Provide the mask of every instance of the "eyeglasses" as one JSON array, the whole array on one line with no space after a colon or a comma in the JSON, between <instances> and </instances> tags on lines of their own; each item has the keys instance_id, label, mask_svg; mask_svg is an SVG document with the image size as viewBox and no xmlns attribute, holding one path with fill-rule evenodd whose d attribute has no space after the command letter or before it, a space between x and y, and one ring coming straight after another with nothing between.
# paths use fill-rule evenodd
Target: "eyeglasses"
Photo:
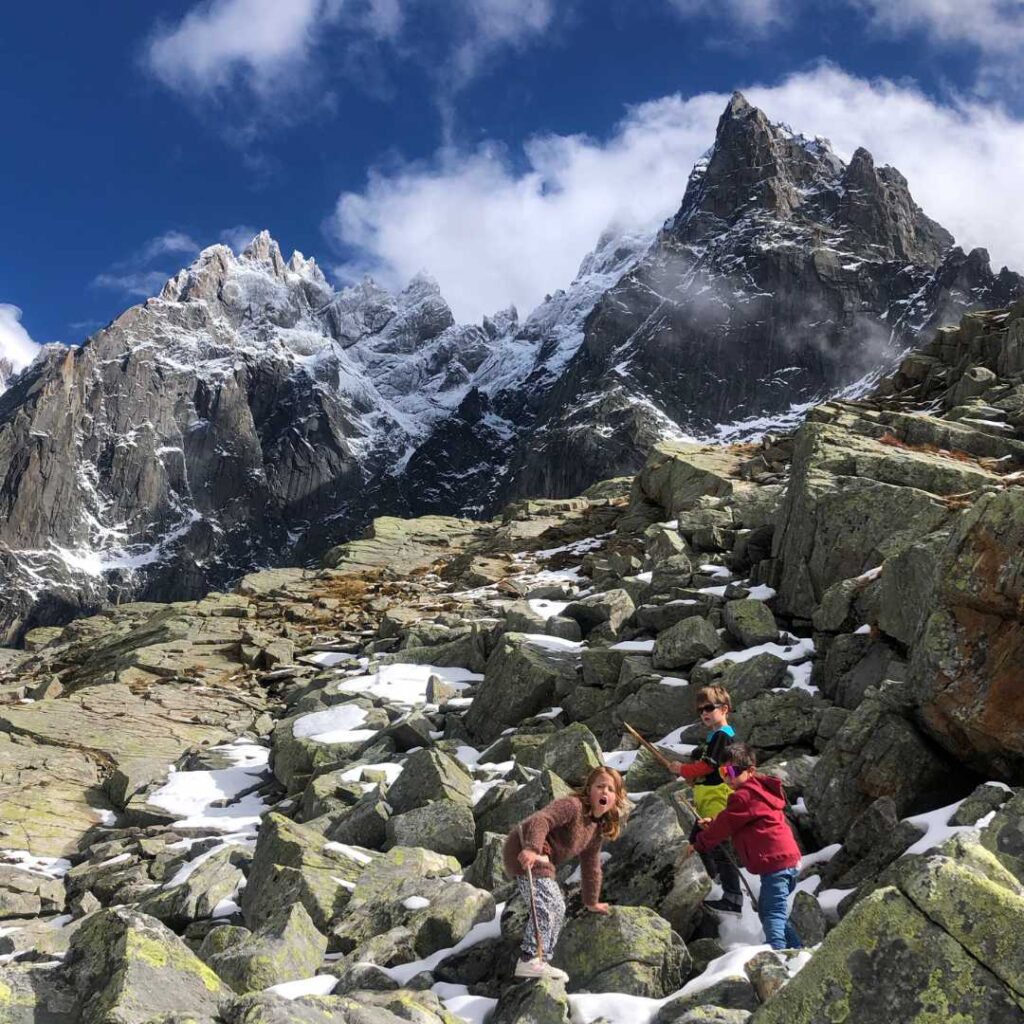
<instances>
[{"instance_id":1,"label":"eyeglasses","mask_svg":"<svg viewBox=\"0 0 1024 1024\"><path fill-rule=\"evenodd\" d=\"M717 769L722 780L735 781L741 775L748 770L749 766L735 766L731 764L721 766Z\"/></svg>"},{"instance_id":2,"label":"eyeglasses","mask_svg":"<svg viewBox=\"0 0 1024 1024\"><path fill-rule=\"evenodd\" d=\"M721 704L708 703L698 707L697 710L699 714L712 713L715 709L726 707L729 705Z\"/></svg>"}]
</instances>

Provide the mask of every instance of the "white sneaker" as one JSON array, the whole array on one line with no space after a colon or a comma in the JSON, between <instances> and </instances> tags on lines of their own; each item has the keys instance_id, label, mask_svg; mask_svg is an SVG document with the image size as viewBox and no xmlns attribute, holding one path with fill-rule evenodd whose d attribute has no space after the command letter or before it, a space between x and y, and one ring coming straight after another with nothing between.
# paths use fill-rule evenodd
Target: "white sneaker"
<instances>
[{"instance_id":1,"label":"white sneaker","mask_svg":"<svg viewBox=\"0 0 1024 1024\"><path fill-rule=\"evenodd\" d=\"M531 979L547 978L559 981L566 982L570 979L567 973L539 959L525 960L521 959L517 961L514 973L516 977Z\"/></svg>"}]
</instances>

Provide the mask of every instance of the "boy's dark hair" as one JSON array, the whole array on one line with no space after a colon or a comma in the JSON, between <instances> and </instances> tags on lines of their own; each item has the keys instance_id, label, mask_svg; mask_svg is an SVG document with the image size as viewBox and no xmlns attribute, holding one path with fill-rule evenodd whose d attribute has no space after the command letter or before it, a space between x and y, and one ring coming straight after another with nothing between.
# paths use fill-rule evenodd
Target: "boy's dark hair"
<instances>
[{"instance_id":1,"label":"boy's dark hair","mask_svg":"<svg viewBox=\"0 0 1024 1024\"><path fill-rule=\"evenodd\" d=\"M724 755L724 763L731 764L735 767L744 770L757 767L757 760L755 751L749 744L741 742L733 742Z\"/></svg>"}]
</instances>

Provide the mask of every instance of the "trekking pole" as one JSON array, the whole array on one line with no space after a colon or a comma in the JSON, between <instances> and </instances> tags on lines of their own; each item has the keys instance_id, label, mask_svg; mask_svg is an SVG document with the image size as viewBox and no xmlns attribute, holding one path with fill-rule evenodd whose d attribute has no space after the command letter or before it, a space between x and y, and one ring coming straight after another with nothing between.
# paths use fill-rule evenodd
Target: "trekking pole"
<instances>
[{"instance_id":1,"label":"trekking pole","mask_svg":"<svg viewBox=\"0 0 1024 1024\"><path fill-rule=\"evenodd\" d=\"M542 938L537 914L534 883L531 867L526 867L526 874L528 882L530 913L534 928L538 959L543 962L545 958ZM521 822L518 827L520 838L521 849L525 849L525 840Z\"/></svg>"}]
</instances>

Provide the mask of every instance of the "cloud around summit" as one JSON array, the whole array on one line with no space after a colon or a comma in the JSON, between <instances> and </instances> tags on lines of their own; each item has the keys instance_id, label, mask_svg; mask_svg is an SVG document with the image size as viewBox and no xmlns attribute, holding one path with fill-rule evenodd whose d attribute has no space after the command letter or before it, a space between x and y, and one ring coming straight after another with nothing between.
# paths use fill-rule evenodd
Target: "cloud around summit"
<instances>
[{"instance_id":1,"label":"cloud around summit","mask_svg":"<svg viewBox=\"0 0 1024 1024\"><path fill-rule=\"evenodd\" d=\"M631 108L606 138L548 134L525 139L519 155L487 142L469 149L444 146L431 160L371 172L363 189L341 193L328 227L346 254L337 271L345 281L370 274L389 287L402 287L419 269L430 269L459 320L474 320L512 303L524 314L542 300L545 293L570 283L580 262L606 228L653 229L679 207L691 166L712 142L717 121L728 99L726 93L671 95ZM962 247L987 246L995 263L1024 270L1024 210L1006 199L1016 193L1020 167L1024 165L1024 122L1001 109L962 97L939 103L908 83L860 78L826 63L771 85L739 84L748 99L775 121L786 122L801 134L827 136L844 160L860 145L871 151L877 163L894 165L908 178L912 194L924 211L952 231Z\"/></svg>"}]
</instances>

